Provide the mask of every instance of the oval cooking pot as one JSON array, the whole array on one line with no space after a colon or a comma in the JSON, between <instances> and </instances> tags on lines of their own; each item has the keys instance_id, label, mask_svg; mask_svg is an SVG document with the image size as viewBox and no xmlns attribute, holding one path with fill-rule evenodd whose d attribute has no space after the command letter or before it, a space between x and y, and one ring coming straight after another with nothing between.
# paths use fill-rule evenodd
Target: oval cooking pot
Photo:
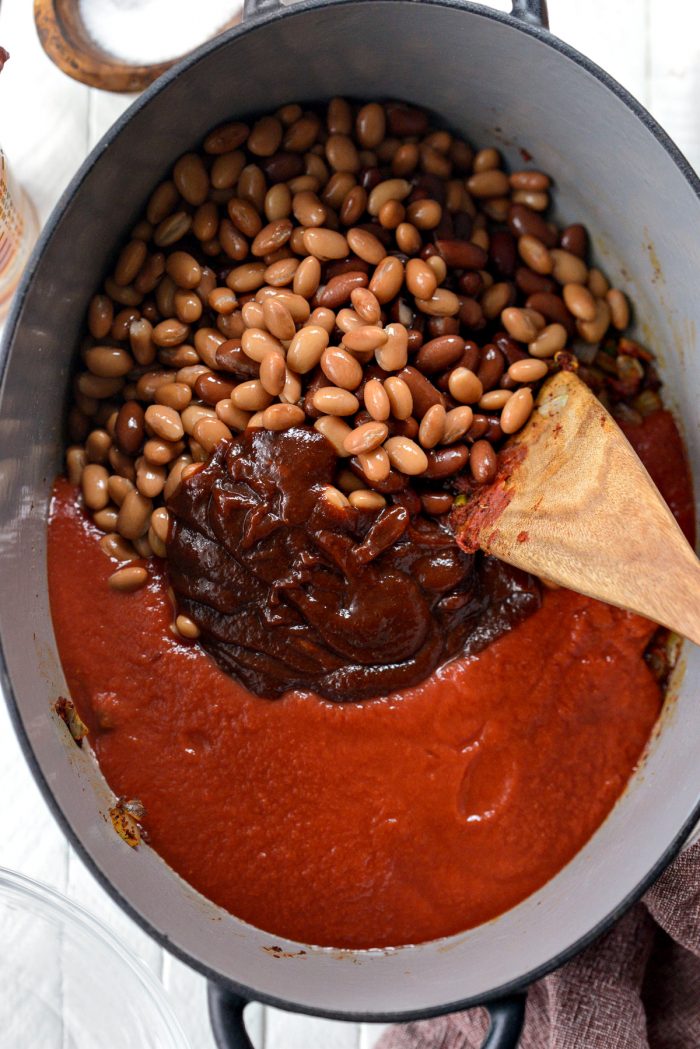
<instances>
[{"instance_id":1,"label":"oval cooking pot","mask_svg":"<svg viewBox=\"0 0 700 1049\"><path fill-rule=\"evenodd\" d=\"M682 421L694 469L700 471L700 358L693 343L699 326L700 214L697 179L677 149L646 112L606 74L540 26L544 4L519 0L512 17L456 0L309 0L285 8L264 0L243 25L198 50L145 93L99 143L62 198L33 256L7 328L0 407L2 592L0 607L5 689L22 745L40 786L67 835L108 891L158 941L223 987L295 1010L348 1019L380 1020L424 1017L509 995L568 958L623 912L678 850L699 812L700 651L688 647L675 691L642 767L602 827L565 869L531 897L496 920L449 939L391 950L357 951L320 949L269 936L215 907L187 886L151 849L127 849L97 812L106 810L111 795L88 752L72 747L50 709L65 688L49 616L45 563L45 532L51 480L61 468L62 419L71 366L88 298L150 192L176 159L218 122L274 109L287 101L311 101L339 95L361 98L396 97L427 107L476 145L498 143L509 163L521 166L524 155L555 176L559 216L584 221L593 233L596 255L614 283L628 288L660 357L668 396ZM226 1002L212 994L217 1036L243 1046L239 1000ZM519 1004L491 1032L499 1045L516 1043Z\"/></svg>"}]
</instances>

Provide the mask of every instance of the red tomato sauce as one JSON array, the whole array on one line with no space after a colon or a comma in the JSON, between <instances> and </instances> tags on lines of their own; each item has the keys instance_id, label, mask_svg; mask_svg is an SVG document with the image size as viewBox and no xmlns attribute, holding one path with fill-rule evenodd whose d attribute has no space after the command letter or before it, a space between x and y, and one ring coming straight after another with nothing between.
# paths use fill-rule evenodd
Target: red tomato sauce
<instances>
[{"instance_id":1,"label":"red tomato sauce","mask_svg":"<svg viewBox=\"0 0 700 1049\"><path fill-rule=\"evenodd\" d=\"M290 694L274 702L253 696L229 677L195 644L173 637L164 565L154 561L150 586L130 595L108 590L107 579L114 567L96 545L99 534L79 507L76 489L63 480L56 482L49 529L48 568L54 628L68 684L111 789L145 805L144 827L154 848L192 886L239 917L276 935L323 945L357 948L405 944L456 933L499 915L540 887L569 861L604 820L635 768L661 708L661 693L642 656L655 627L646 621L568 591L546 591L541 609L478 655L449 663L418 687L365 703L336 704L308 695ZM663 455L656 441L678 438L670 416L660 412L630 437L687 529L693 529L690 484L679 437Z\"/></svg>"}]
</instances>

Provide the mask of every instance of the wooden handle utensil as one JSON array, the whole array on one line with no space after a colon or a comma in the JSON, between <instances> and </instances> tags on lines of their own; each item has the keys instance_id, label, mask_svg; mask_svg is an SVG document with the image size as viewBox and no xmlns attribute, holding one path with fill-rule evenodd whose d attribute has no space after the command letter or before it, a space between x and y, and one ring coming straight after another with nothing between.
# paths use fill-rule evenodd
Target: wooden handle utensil
<instances>
[{"instance_id":1,"label":"wooden handle utensil","mask_svg":"<svg viewBox=\"0 0 700 1049\"><path fill-rule=\"evenodd\" d=\"M478 492L465 509L457 540L468 551L480 548L506 562L565 587L641 614L700 644L700 563L654 484L620 428L589 389L574 373L562 371L551 377L542 387L533 415L521 432L511 438L501 457L502 464L495 482Z\"/></svg>"}]
</instances>

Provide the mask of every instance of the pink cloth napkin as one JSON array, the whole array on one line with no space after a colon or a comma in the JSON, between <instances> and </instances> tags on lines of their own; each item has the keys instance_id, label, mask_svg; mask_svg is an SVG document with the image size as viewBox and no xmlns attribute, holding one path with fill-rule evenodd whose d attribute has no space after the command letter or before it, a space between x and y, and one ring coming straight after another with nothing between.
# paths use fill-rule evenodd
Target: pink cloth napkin
<instances>
[{"instance_id":1,"label":"pink cloth napkin","mask_svg":"<svg viewBox=\"0 0 700 1049\"><path fill-rule=\"evenodd\" d=\"M520 1049L700 1049L700 841L678 857L643 898L611 930L566 965L530 987ZM379 1041L377 1049L476 1049L482 1045L489 1024L484 1010L477 1009L390 1029Z\"/></svg>"}]
</instances>

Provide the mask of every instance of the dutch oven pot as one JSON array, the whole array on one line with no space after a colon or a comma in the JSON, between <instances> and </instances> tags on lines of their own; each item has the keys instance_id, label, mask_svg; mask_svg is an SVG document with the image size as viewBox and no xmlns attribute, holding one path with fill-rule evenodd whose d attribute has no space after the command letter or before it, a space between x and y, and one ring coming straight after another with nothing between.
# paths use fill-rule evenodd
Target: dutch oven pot
<instances>
[{"instance_id":1,"label":"dutch oven pot","mask_svg":"<svg viewBox=\"0 0 700 1049\"><path fill-rule=\"evenodd\" d=\"M512 995L590 942L644 890L678 850L699 814L700 652L688 646L647 759L608 818L574 860L538 892L496 920L449 939L391 950L355 951L322 949L281 939L242 923L196 894L150 848L128 849L98 813L106 810L111 795L87 749L78 752L50 710L65 688L48 611L44 539L51 480L61 470L64 400L86 303L151 190L177 158L220 121L274 109L287 101L313 101L339 95L360 98L396 97L427 107L474 144L497 144L516 168L528 154L556 179L556 203L562 217L585 221L594 235L596 255L614 283L628 288L660 359L668 398L681 419L697 477L700 470L700 358L693 344L700 322L696 277L700 271L700 209L697 178L672 142L641 107L606 74L545 30L543 4L519 0L511 17L459 0L310 0L281 8L274 0L250 3L244 24L200 49L146 92L96 147L58 204L31 261L6 334L0 411L2 592L0 599L0 633L4 655L3 683L19 736L38 783L71 842L115 899L164 946L211 978L213 1019L220 1044L248 1045L239 1021L244 996L294 1010L352 1020L409 1020L509 997L508 1008L496 1008L489 1045L516 1045L524 1001Z\"/></svg>"}]
</instances>

